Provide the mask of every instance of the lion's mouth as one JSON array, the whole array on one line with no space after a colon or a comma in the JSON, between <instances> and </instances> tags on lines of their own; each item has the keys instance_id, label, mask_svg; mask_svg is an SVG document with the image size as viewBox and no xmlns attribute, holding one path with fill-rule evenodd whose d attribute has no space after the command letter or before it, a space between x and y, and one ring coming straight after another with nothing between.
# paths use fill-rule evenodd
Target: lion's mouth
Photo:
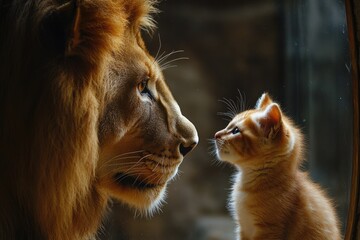
<instances>
[{"instance_id":1,"label":"lion's mouth","mask_svg":"<svg viewBox=\"0 0 360 240\"><path fill-rule=\"evenodd\" d=\"M154 188L158 186L160 186L159 185L146 182L145 181L133 176L127 174L121 173L117 173L114 177L117 183L123 186L132 188L136 188L140 190L144 190Z\"/></svg>"},{"instance_id":2,"label":"lion's mouth","mask_svg":"<svg viewBox=\"0 0 360 240\"><path fill-rule=\"evenodd\" d=\"M147 174L141 174L140 176L136 175L132 175L128 173L127 174L128 170L122 171L117 172L113 177L117 184L124 187L142 190L152 189L160 186L164 186L169 180L173 178L177 171L177 169L181 162L181 160L173 158L173 161L170 161L170 163L167 163L162 160L157 159L146 156L141 163L141 166L143 166L143 172L147 172ZM150 182L157 182L153 183Z\"/></svg>"}]
</instances>

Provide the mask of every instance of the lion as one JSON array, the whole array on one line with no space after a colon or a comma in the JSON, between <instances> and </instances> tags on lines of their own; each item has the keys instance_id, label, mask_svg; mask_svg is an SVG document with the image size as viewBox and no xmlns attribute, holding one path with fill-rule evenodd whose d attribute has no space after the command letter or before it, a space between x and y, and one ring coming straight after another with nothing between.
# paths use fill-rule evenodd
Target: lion
<instances>
[{"instance_id":1,"label":"lion","mask_svg":"<svg viewBox=\"0 0 360 240\"><path fill-rule=\"evenodd\" d=\"M150 15L156 11L155 2L150 0L28 0L24 1L0 0L0 145L0 239L94 239L107 211L110 199L116 199L141 211L150 213L161 205L169 181L174 177L183 159L198 143L198 136L194 125L184 116L166 84L159 63L147 50L141 35L142 30L151 31L156 25Z\"/></svg>"}]
</instances>

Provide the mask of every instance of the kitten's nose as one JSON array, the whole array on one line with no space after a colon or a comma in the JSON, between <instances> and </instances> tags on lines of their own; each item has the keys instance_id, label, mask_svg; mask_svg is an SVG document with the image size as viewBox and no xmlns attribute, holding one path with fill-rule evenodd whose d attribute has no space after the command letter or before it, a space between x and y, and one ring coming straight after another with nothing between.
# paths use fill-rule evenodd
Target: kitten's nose
<instances>
[{"instance_id":1,"label":"kitten's nose","mask_svg":"<svg viewBox=\"0 0 360 240\"><path fill-rule=\"evenodd\" d=\"M197 142L194 142L188 146L183 145L185 144L180 144L179 149L180 153L184 156L183 157L185 157L185 155L189 153L192 149L194 149L197 144Z\"/></svg>"},{"instance_id":2,"label":"kitten's nose","mask_svg":"<svg viewBox=\"0 0 360 240\"><path fill-rule=\"evenodd\" d=\"M221 138L223 134L223 130L216 132L214 136L215 138L216 139Z\"/></svg>"}]
</instances>

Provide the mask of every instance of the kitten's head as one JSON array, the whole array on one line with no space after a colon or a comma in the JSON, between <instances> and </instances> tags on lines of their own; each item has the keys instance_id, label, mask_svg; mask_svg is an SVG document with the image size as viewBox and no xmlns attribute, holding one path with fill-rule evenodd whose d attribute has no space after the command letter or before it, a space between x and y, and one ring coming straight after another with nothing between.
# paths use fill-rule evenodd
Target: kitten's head
<instances>
[{"instance_id":1,"label":"kitten's head","mask_svg":"<svg viewBox=\"0 0 360 240\"><path fill-rule=\"evenodd\" d=\"M225 129L219 131L215 134L216 152L218 158L227 162L240 166L260 164L268 160L280 159L281 156L285 156L291 153L295 145L295 136L299 134L297 129L293 127L289 119L283 115L279 105L273 102L266 92L259 99L254 109L248 110L240 113L235 116Z\"/></svg>"}]
</instances>

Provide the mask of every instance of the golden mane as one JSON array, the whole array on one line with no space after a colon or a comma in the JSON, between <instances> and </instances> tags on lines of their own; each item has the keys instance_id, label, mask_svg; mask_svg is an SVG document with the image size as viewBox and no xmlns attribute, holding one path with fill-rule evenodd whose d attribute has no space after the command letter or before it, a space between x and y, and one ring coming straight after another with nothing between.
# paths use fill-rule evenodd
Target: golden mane
<instances>
[{"instance_id":1,"label":"golden mane","mask_svg":"<svg viewBox=\"0 0 360 240\"><path fill-rule=\"evenodd\" d=\"M126 31L143 27L151 29L156 25L148 13L155 12L154 1L130 0L80 0L76 1L48 0L35 0L23 1L1 0L0 5L0 109L0 239L86 239L94 236L100 224L108 198L107 194L98 190L95 172L99 152L98 121L104 110L105 87L104 80L115 52L121 55Z\"/></svg>"}]
</instances>

